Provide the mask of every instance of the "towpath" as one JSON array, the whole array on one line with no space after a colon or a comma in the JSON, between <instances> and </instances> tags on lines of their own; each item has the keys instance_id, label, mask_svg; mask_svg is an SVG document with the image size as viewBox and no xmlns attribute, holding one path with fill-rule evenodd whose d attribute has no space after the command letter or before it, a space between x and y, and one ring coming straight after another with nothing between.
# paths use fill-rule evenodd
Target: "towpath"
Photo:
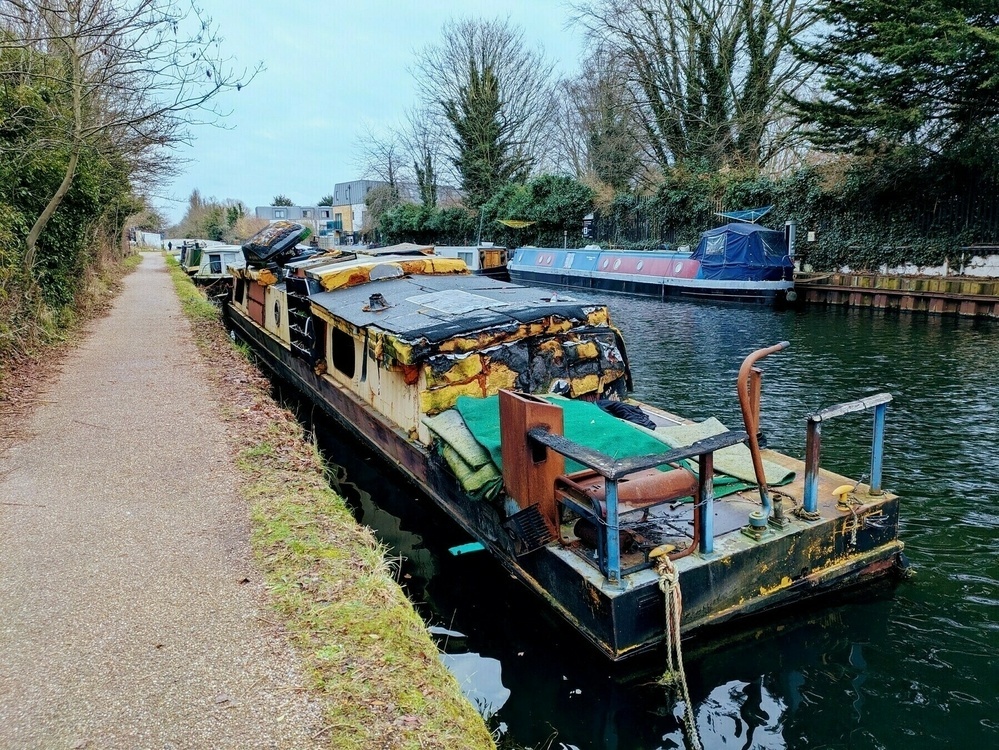
<instances>
[{"instance_id":1,"label":"towpath","mask_svg":"<svg viewBox=\"0 0 999 750\"><path fill-rule=\"evenodd\" d=\"M312 748L322 734L318 707L308 700L299 666L266 608L260 576L250 556L247 509L237 494L237 478L199 357L161 256L149 254L127 279L110 315L94 324L84 343L69 355L18 440L0 459L0 748Z\"/></svg>"}]
</instances>

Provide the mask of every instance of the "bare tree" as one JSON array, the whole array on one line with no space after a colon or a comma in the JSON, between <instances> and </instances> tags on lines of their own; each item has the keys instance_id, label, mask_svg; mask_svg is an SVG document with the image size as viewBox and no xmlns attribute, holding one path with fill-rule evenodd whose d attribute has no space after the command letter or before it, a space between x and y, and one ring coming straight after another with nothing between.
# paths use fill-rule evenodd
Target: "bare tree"
<instances>
[{"instance_id":1,"label":"bare tree","mask_svg":"<svg viewBox=\"0 0 999 750\"><path fill-rule=\"evenodd\" d=\"M4 29L2 45L34 50L60 62L41 73L48 85L63 95L50 106L49 147L64 149L68 156L63 179L27 233L24 263L29 272L34 266L38 239L72 185L81 156L87 153L126 162L133 183L149 185L170 173L170 163L163 158L165 149L189 140L191 125L217 121L226 114L215 103L222 92L243 87L257 71L235 71L231 60L223 56L216 27L192 5L179 0L0 0L0 22Z\"/></svg>"},{"instance_id":2,"label":"bare tree","mask_svg":"<svg viewBox=\"0 0 999 750\"><path fill-rule=\"evenodd\" d=\"M404 151L403 138L398 129L392 128L377 132L368 125L355 144L355 152L357 156L357 164L365 178L379 180L387 183L394 190L398 190L398 185L403 176L401 172L406 169L407 158Z\"/></svg>"},{"instance_id":3,"label":"bare tree","mask_svg":"<svg viewBox=\"0 0 999 750\"><path fill-rule=\"evenodd\" d=\"M433 116L432 112L425 107L413 108L407 115L406 123L400 134L402 144L409 161L412 165L414 178L421 202L428 207L436 207L438 200L439 177L441 173L441 153L445 138Z\"/></svg>"},{"instance_id":4,"label":"bare tree","mask_svg":"<svg viewBox=\"0 0 999 750\"><path fill-rule=\"evenodd\" d=\"M367 126L355 144L355 153L359 155L357 166L365 177L386 182L396 193L398 198L409 200L419 199L428 206L436 205L442 156L441 152L446 138L432 112L422 106L409 111L401 125L387 127L379 132Z\"/></svg>"},{"instance_id":5,"label":"bare tree","mask_svg":"<svg viewBox=\"0 0 999 750\"><path fill-rule=\"evenodd\" d=\"M476 70L481 77L487 69L498 83L500 108L498 116L502 129L508 133L512 159L533 165L545 156L548 143L553 96L552 76L553 64L542 51L529 49L524 42L522 31L503 20L466 19L449 21L442 29L441 41L422 49L413 72L422 101L434 119L437 134L453 134L446 115L448 105L463 100L469 88L471 71ZM440 151L455 165L459 159L458 148L453 137L447 137L440 142Z\"/></svg>"},{"instance_id":6,"label":"bare tree","mask_svg":"<svg viewBox=\"0 0 999 750\"><path fill-rule=\"evenodd\" d=\"M644 132L644 142L651 158L663 168L679 162L701 163L714 168L727 164L763 167L789 145L790 133L774 127L783 118L785 97L804 85L813 69L793 56L792 41L801 39L817 22L813 0L593 0L576 5L576 17L595 44L607 50L625 69L629 99Z\"/></svg>"},{"instance_id":7,"label":"bare tree","mask_svg":"<svg viewBox=\"0 0 999 750\"><path fill-rule=\"evenodd\" d=\"M559 82L558 106L553 113L552 149L557 166L579 178L593 177L617 191L629 188L641 170L642 160L641 127L629 102L625 72L609 54L598 48L585 61L578 76Z\"/></svg>"}]
</instances>

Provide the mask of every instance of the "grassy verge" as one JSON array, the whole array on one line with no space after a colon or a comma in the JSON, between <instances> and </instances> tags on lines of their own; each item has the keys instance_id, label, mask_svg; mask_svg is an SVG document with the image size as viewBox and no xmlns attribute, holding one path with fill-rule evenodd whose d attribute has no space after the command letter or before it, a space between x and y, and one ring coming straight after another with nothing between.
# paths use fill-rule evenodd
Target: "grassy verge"
<instances>
[{"instance_id":1,"label":"grassy verge","mask_svg":"<svg viewBox=\"0 0 999 750\"><path fill-rule=\"evenodd\" d=\"M251 510L253 551L263 571L270 596L304 662L312 687L324 708L330 748L465 748L473 750L495 746L485 724L439 659L438 652L423 623L391 575L383 550L369 530L357 524L342 500L325 482L322 462L291 413L273 402L268 382L228 338L216 310L171 259L173 280L197 343L206 360L227 427L236 464L242 475L242 492Z\"/></svg>"}]
</instances>

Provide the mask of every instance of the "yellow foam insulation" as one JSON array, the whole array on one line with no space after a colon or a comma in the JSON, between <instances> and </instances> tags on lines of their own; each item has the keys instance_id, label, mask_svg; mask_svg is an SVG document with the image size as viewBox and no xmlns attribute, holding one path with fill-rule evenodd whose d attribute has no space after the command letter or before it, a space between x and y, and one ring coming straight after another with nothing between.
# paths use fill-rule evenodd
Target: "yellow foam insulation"
<instances>
[{"instance_id":1,"label":"yellow foam insulation","mask_svg":"<svg viewBox=\"0 0 999 750\"><path fill-rule=\"evenodd\" d=\"M564 352L562 344L558 339L551 339L541 343L538 348L542 353L546 353L552 356L556 361L563 357Z\"/></svg>"},{"instance_id":2,"label":"yellow foam insulation","mask_svg":"<svg viewBox=\"0 0 999 750\"><path fill-rule=\"evenodd\" d=\"M414 361L413 350L413 345L402 340L390 334L369 328L369 350L375 360L385 366L390 367L394 364L403 365L409 365L418 364Z\"/></svg>"},{"instance_id":3,"label":"yellow foam insulation","mask_svg":"<svg viewBox=\"0 0 999 750\"><path fill-rule=\"evenodd\" d=\"M570 380L571 395L575 397L581 395L598 391L600 387L600 377L595 374L592 374Z\"/></svg>"},{"instance_id":4,"label":"yellow foam insulation","mask_svg":"<svg viewBox=\"0 0 999 750\"><path fill-rule=\"evenodd\" d=\"M454 407L458 398L462 395L477 397L482 397L482 388L477 379L466 383L449 385L420 392L420 411L425 414L435 414Z\"/></svg>"},{"instance_id":5,"label":"yellow foam insulation","mask_svg":"<svg viewBox=\"0 0 999 750\"><path fill-rule=\"evenodd\" d=\"M254 281L263 286L269 286L277 283L278 278L269 268L259 269L242 266L240 267L228 267L234 277Z\"/></svg>"},{"instance_id":6,"label":"yellow foam insulation","mask_svg":"<svg viewBox=\"0 0 999 750\"><path fill-rule=\"evenodd\" d=\"M587 318L587 323L592 326L604 325L609 323L609 315L606 307L600 307L588 313Z\"/></svg>"},{"instance_id":7,"label":"yellow foam insulation","mask_svg":"<svg viewBox=\"0 0 999 750\"><path fill-rule=\"evenodd\" d=\"M478 353L456 360L452 368L442 373L434 373L430 367L426 367L427 377L427 386L431 388L454 383L465 382L479 375L483 370L482 357Z\"/></svg>"},{"instance_id":8,"label":"yellow foam insulation","mask_svg":"<svg viewBox=\"0 0 999 750\"><path fill-rule=\"evenodd\" d=\"M599 350L597 344L591 340L579 343L574 343L566 342L564 348L568 361L573 362L596 359L599 355Z\"/></svg>"},{"instance_id":9,"label":"yellow foam insulation","mask_svg":"<svg viewBox=\"0 0 999 750\"><path fill-rule=\"evenodd\" d=\"M486 387L484 395L488 396L498 393L500 389L508 389L513 387L518 377L518 373L502 363L490 363L488 374L486 380Z\"/></svg>"},{"instance_id":10,"label":"yellow foam insulation","mask_svg":"<svg viewBox=\"0 0 999 750\"><path fill-rule=\"evenodd\" d=\"M467 274L468 270L463 261L457 259L434 257L423 257L397 261L375 261L343 268L333 268L323 272L315 272L323 288L328 291L354 286L370 282L370 272L378 266L390 266L398 268L406 275L426 275Z\"/></svg>"}]
</instances>

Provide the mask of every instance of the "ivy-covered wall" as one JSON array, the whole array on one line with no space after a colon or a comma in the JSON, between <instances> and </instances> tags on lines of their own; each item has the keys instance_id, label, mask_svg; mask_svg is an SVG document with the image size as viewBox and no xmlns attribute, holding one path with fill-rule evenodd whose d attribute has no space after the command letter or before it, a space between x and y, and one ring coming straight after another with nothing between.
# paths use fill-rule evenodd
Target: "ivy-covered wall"
<instances>
[{"instance_id":1,"label":"ivy-covered wall","mask_svg":"<svg viewBox=\"0 0 999 750\"><path fill-rule=\"evenodd\" d=\"M792 218L798 223L797 255L817 269L831 269L848 265L855 269L876 269L883 265L937 265L972 244L999 244L999 180L995 174L953 162L927 162L901 155L872 161L838 161L797 171L783 179L727 173L697 174L678 170L668 176L652 197L617 196L609 209L600 212L594 227L594 241L639 248L696 244L701 231L726 222L718 212L771 205L775 208L761 223L777 228ZM807 241L809 231L814 232L815 242Z\"/></svg>"}]
</instances>

